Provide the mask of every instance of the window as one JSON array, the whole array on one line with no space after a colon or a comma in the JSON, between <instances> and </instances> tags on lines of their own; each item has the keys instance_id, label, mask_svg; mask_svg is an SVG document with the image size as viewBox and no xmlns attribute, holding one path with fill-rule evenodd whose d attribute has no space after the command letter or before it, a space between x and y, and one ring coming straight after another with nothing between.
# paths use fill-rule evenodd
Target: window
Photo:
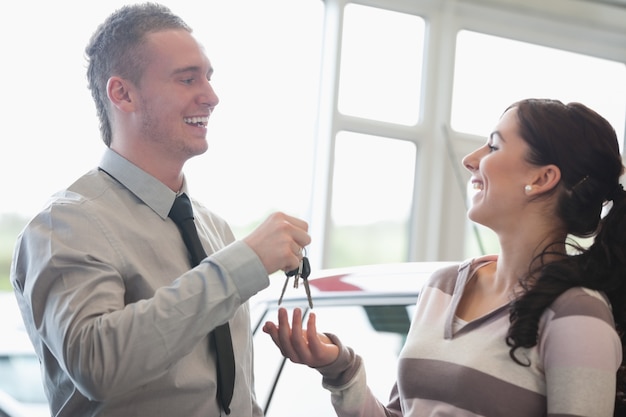
<instances>
[{"instance_id":1,"label":"window","mask_svg":"<svg viewBox=\"0 0 626 417\"><path fill-rule=\"evenodd\" d=\"M410 223L415 170L416 146L411 142L359 134L351 132L340 132L336 139L332 192L332 229L329 235L329 249L327 263L329 267L338 267L371 263L398 262L408 260L409 223Z\"/></svg>"},{"instance_id":2,"label":"window","mask_svg":"<svg viewBox=\"0 0 626 417\"><path fill-rule=\"evenodd\" d=\"M328 222L325 235L316 237L324 242L324 268L363 264L405 261L410 257L410 241L417 162L418 136L415 129L421 122L422 93L426 23L419 15L350 3L343 9L340 34L341 50L338 74L336 121L337 130L328 137L320 137L320 141L330 140L332 159L330 166Z\"/></svg>"},{"instance_id":3,"label":"window","mask_svg":"<svg viewBox=\"0 0 626 417\"><path fill-rule=\"evenodd\" d=\"M451 125L456 131L484 136L488 135L496 121L492 116L501 114L507 106L520 99L531 97L559 99L565 103L573 101L581 102L595 110L610 121L616 130L618 137L623 139L626 122L626 65L622 63L486 34L463 30L458 33L456 50ZM481 111L475 111L478 103Z\"/></svg>"},{"instance_id":4,"label":"window","mask_svg":"<svg viewBox=\"0 0 626 417\"><path fill-rule=\"evenodd\" d=\"M353 4L349 4L345 6L338 107L340 112L349 115L370 119L406 125L417 124L420 110L425 22L418 16Z\"/></svg>"}]
</instances>

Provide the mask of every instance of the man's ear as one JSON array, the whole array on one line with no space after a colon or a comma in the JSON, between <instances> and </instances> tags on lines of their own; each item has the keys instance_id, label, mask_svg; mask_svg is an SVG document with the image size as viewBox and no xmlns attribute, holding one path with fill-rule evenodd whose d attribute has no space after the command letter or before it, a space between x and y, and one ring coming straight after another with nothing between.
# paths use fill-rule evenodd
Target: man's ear
<instances>
[{"instance_id":1,"label":"man's ear","mask_svg":"<svg viewBox=\"0 0 626 417\"><path fill-rule=\"evenodd\" d=\"M551 164L540 167L536 170L535 175L530 183L532 187L532 192L535 194L539 194L547 192L551 190L556 187L559 183L561 178L561 173L559 168L555 164Z\"/></svg>"},{"instance_id":2,"label":"man's ear","mask_svg":"<svg viewBox=\"0 0 626 417\"><path fill-rule=\"evenodd\" d=\"M135 102L134 104L132 89L133 87L129 81L120 77L115 76L110 78L107 83L107 95L113 106L114 106L121 111L126 112L130 112L134 111Z\"/></svg>"}]
</instances>

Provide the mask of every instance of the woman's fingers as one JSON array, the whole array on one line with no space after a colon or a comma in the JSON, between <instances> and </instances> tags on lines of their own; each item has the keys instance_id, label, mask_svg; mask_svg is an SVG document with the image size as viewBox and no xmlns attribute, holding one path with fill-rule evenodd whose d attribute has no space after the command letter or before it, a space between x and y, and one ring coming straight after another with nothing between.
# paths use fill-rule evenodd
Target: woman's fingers
<instances>
[{"instance_id":1,"label":"woman's fingers","mask_svg":"<svg viewBox=\"0 0 626 417\"><path fill-rule=\"evenodd\" d=\"M339 348L325 334L317 332L316 323L316 317L314 313L311 313L307 323L307 337L309 342L308 345L310 352L315 362L314 366L316 367L328 365L336 360L339 354Z\"/></svg>"},{"instance_id":2,"label":"woman's fingers","mask_svg":"<svg viewBox=\"0 0 626 417\"><path fill-rule=\"evenodd\" d=\"M307 330L303 330L302 325L302 313L301 309L297 308L293 311L291 341L292 347L298 358L299 362L311 366L315 366L315 361L312 355L309 347L308 332Z\"/></svg>"},{"instance_id":3,"label":"woman's fingers","mask_svg":"<svg viewBox=\"0 0 626 417\"><path fill-rule=\"evenodd\" d=\"M297 363L300 363L300 358L298 353L297 353L292 341L294 337L293 334L301 333L301 322L299 326L297 321L294 321L290 327L287 311L283 308L280 308L278 312L278 318L279 322L278 329L278 343L284 356Z\"/></svg>"},{"instance_id":4,"label":"woman's fingers","mask_svg":"<svg viewBox=\"0 0 626 417\"><path fill-rule=\"evenodd\" d=\"M262 330L270 335L284 356L295 363L305 364L311 367L317 367L326 365L334 361L337 357L339 353L338 347L332 343L326 335L317 333L315 313L310 312L306 329L303 328L302 317L302 310L298 308L294 309L292 319L291 325L290 325L287 311L281 307L278 312L278 327L272 322L266 322Z\"/></svg>"}]
</instances>

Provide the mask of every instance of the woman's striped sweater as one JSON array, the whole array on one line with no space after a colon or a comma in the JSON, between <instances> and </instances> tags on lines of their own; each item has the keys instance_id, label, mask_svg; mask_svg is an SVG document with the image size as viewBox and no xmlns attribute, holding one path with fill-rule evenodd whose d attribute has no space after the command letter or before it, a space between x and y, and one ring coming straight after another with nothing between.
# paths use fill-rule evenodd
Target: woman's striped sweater
<instances>
[{"instance_id":1,"label":"woman's striped sweater","mask_svg":"<svg viewBox=\"0 0 626 417\"><path fill-rule=\"evenodd\" d=\"M329 335L341 348L341 355L333 364L319 369L323 376L323 386L332 392L332 400L338 416L388 416L421 417L425 416L486 417L548 416L553 417L596 416L612 416L615 393L616 371L621 362L621 344L614 327L610 306L600 293L581 288L573 288L561 295L541 317L538 345L528 349L519 349L516 357L531 364L523 367L512 360L505 339L509 325L508 306L503 306L476 320L464 324L455 318L455 312L465 285L477 269L491 262L497 262L497 256L487 256L437 271L422 291L407 339L398 362L397 382L393 388L389 402L385 405L373 397L366 384L365 365L350 348L343 346L336 336Z\"/></svg>"}]
</instances>

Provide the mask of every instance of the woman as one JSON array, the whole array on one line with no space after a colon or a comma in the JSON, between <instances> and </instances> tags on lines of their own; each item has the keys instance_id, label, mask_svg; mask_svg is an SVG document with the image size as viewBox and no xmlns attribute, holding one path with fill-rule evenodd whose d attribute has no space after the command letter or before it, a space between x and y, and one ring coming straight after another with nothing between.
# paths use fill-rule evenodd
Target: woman
<instances>
[{"instance_id":1,"label":"woman","mask_svg":"<svg viewBox=\"0 0 626 417\"><path fill-rule=\"evenodd\" d=\"M623 414L623 353L622 340L626 317L626 194L618 181L624 169L615 132L605 119L581 104L533 99L513 103L504 113L487 143L464 158L475 192L467 217L494 230L500 240L501 254L477 258L435 273L422 291L405 345L400 355L396 383L386 406L374 398L367 387L362 359L332 334L317 334L314 313L303 330L301 312L296 309L290 326L286 310L279 310L278 325L268 321L263 330L270 335L286 358L320 370L325 388L331 391L333 404L339 416L607 416ZM585 249L567 239L571 235L581 238L594 237L593 244Z\"/></svg>"}]
</instances>

